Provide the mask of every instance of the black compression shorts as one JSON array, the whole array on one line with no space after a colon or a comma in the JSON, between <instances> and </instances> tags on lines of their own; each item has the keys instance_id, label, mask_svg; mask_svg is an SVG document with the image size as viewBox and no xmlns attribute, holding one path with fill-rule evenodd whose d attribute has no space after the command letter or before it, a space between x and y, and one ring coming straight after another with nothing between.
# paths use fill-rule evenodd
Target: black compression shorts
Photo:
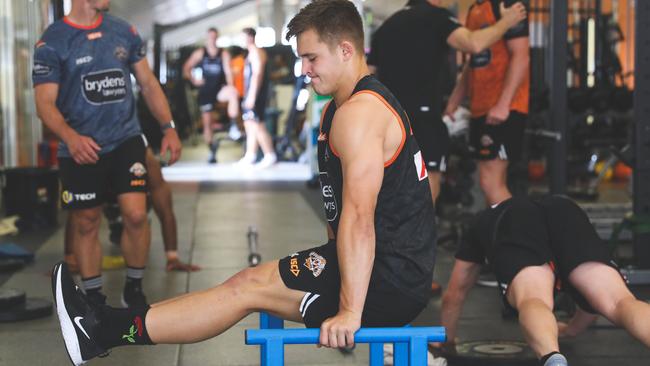
<instances>
[{"instance_id":1,"label":"black compression shorts","mask_svg":"<svg viewBox=\"0 0 650 366\"><path fill-rule=\"evenodd\" d=\"M510 111L508 119L502 123L497 125L487 125L485 116L470 119L470 151L475 159L480 160L489 160L498 159L511 161L511 162L519 160L522 154L523 141L525 126L527 115L516 111Z\"/></svg>"},{"instance_id":2,"label":"black compression shorts","mask_svg":"<svg viewBox=\"0 0 650 366\"><path fill-rule=\"evenodd\" d=\"M337 314L339 309L340 278L335 241L331 241L324 245L296 253L284 258L279 261L279 271L284 284L289 288L306 292L299 308L306 326L310 328L319 328L323 321ZM390 291L384 282L381 289L373 286L374 280L371 278L362 316L362 327L399 327L408 324L423 310L426 304L417 303L402 294L396 289Z\"/></svg>"}]
</instances>

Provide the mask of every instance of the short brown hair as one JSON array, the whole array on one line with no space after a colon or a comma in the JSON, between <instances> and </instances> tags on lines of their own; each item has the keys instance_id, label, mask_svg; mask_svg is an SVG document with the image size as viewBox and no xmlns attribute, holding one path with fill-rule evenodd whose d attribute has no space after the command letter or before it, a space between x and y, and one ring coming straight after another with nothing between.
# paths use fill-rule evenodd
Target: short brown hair
<instances>
[{"instance_id":1,"label":"short brown hair","mask_svg":"<svg viewBox=\"0 0 650 366\"><path fill-rule=\"evenodd\" d=\"M256 36L256 30L250 27L247 27L242 30L243 33L251 37L255 38Z\"/></svg>"},{"instance_id":2,"label":"short brown hair","mask_svg":"<svg viewBox=\"0 0 650 366\"><path fill-rule=\"evenodd\" d=\"M302 9L289 23L286 38L288 42L292 37L297 36L306 31L312 29L316 32L321 40L331 46L338 44L342 39L346 38L350 40L358 51L363 53L364 49L364 36L362 20L359 13L353 3L348 0L315 0Z\"/></svg>"}]
</instances>

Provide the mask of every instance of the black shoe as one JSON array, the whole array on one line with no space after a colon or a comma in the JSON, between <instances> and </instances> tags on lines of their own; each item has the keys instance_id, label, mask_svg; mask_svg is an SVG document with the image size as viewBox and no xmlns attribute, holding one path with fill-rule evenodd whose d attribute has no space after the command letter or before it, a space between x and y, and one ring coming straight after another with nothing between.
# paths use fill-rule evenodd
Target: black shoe
<instances>
[{"instance_id":1,"label":"black shoe","mask_svg":"<svg viewBox=\"0 0 650 366\"><path fill-rule=\"evenodd\" d=\"M86 297L88 302L95 305L106 305L106 298L107 298L104 294L99 291L90 291L86 293Z\"/></svg>"},{"instance_id":2,"label":"black shoe","mask_svg":"<svg viewBox=\"0 0 650 366\"><path fill-rule=\"evenodd\" d=\"M127 308L143 308L148 306L145 295L142 290L141 284L132 284L127 283L124 288L121 301L123 306Z\"/></svg>"},{"instance_id":3,"label":"black shoe","mask_svg":"<svg viewBox=\"0 0 650 366\"><path fill-rule=\"evenodd\" d=\"M216 141L214 141L210 143L208 147L210 152L208 162L210 164L214 164L217 162L216 157L216 155L218 147L218 142Z\"/></svg>"},{"instance_id":4,"label":"black shoe","mask_svg":"<svg viewBox=\"0 0 650 366\"><path fill-rule=\"evenodd\" d=\"M74 282L65 263L60 261L53 269L52 288L61 329L68 355L74 365L80 365L95 357L105 354L106 350L100 347L96 342L96 330L99 323L98 315L100 306L90 302Z\"/></svg>"}]
</instances>

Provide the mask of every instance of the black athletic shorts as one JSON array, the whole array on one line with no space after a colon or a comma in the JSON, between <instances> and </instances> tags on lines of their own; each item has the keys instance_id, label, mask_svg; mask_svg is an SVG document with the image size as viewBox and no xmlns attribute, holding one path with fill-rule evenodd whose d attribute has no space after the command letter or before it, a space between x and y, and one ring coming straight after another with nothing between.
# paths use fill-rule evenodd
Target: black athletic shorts
<instances>
[{"instance_id":1,"label":"black athletic shorts","mask_svg":"<svg viewBox=\"0 0 650 366\"><path fill-rule=\"evenodd\" d=\"M447 127L442 121L441 116L430 107L417 104L413 104L406 102L401 103L407 112L410 120L414 135L422 153L428 171L434 171L446 172L446 161L448 157L450 145L450 137Z\"/></svg>"},{"instance_id":2,"label":"black athletic shorts","mask_svg":"<svg viewBox=\"0 0 650 366\"><path fill-rule=\"evenodd\" d=\"M543 265L548 263L556 274L556 289L569 293L580 308L588 312L596 313L587 301L570 283L568 279L571 272L580 265L587 262L599 262L610 266L618 271L617 265L613 262L607 244L598 236L585 213L570 199L560 196L548 196L534 203L529 200L514 200L495 224L494 257L492 267L496 274L506 307L511 308L506 298L507 287L518 273L526 267Z\"/></svg>"},{"instance_id":3,"label":"black athletic shorts","mask_svg":"<svg viewBox=\"0 0 650 366\"><path fill-rule=\"evenodd\" d=\"M62 187L61 201L63 209L79 209L96 207L106 202L110 191L117 195L130 192L141 192L146 193L148 189L145 150L146 152L146 142L141 134L125 141L114 150L100 156L96 164L89 164L79 165L71 158L59 158L60 176Z\"/></svg>"},{"instance_id":4,"label":"black athletic shorts","mask_svg":"<svg viewBox=\"0 0 650 366\"><path fill-rule=\"evenodd\" d=\"M306 292L299 308L306 326L310 328L317 328L321 326L322 322L338 313L339 307L340 278L335 241L331 241L324 245L296 253L284 258L279 261L279 272L284 283L288 288ZM408 324L423 310L426 305L412 300L397 289L387 286L386 281L382 282L381 287L374 286L375 279L371 278L362 316L362 327L399 327Z\"/></svg>"},{"instance_id":5,"label":"black athletic shorts","mask_svg":"<svg viewBox=\"0 0 650 366\"><path fill-rule=\"evenodd\" d=\"M473 157L478 160L489 160L498 159L502 160L515 161L519 160L522 154L523 140L527 115L516 111L510 111L508 119L502 123L497 125L490 125L486 124L486 116L470 119L470 144L469 149Z\"/></svg>"},{"instance_id":6,"label":"black athletic shorts","mask_svg":"<svg viewBox=\"0 0 650 366\"><path fill-rule=\"evenodd\" d=\"M217 97L220 90L223 85L212 82L205 81L207 82L199 88L198 95L198 100L199 108L201 112L210 112L215 110L215 104L217 101Z\"/></svg>"},{"instance_id":7,"label":"black athletic shorts","mask_svg":"<svg viewBox=\"0 0 650 366\"><path fill-rule=\"evenodd\" d=\"M265 114L267 103L267 98L264 92L257 96L253 109L249 109L244 107L242 101L242 121L256 121L261 123L265 123Z\"/></svg>"}]
</instances>

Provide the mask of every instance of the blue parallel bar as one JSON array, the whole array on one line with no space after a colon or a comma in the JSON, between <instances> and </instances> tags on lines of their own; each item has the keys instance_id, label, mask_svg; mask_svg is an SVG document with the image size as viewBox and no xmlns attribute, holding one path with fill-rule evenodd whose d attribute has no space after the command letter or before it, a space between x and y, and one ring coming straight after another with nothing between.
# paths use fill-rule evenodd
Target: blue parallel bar
<instances>
[{"instance_id":1,"label":"blue parallel bar","mask_svg":"<svg viewBox=\"0 0 650 366\"><path fill-rule=\"evenodd\" d=\"M409 343L399 342L395 342L393 350L393 366L409 366ZM416 363L412 363L412 365L426 365L426 360L424 364ZM426 346L426 339L425 341L425 348ZM425 355L426 358L426 352Z\"/></svg>"},{"instance_id":2,"label":"blue parallel bar","mask_svg":"<svg viewBox=\"0 0 650 366\"><path fill-rule=\"evenodd\" d=\"M394 356L394 366L406 366L427 365L427 342L444 342L446 338L444 327L409 327L407 328L363 328L355 333L355 343L371 343L371 365L378 365L379 352L381 352L381 358L383 363L383 343L395 343ZM284 364L284 344L316 344L319 340L320 329L260 329L258 330L246 330L246 345L262 345L261 359L262 363L267 366L279 366Z\"/></svg>"},{"instance_id":3,"label":"blue parallel bar","mask_svg":"<svg viewBox=\"0 0 650 366\"><path fill-rule=\"evenodd\" d=\"M355 343L410 343L412 339L425 342L445 342L446 336L444 327L411 327L407 328L362 328L355 333ZM308 329L252 329L246 330L246 344L251 345L257 345L266 343L268 339L281 339L284 344L317 344L319 340L319 334L320 330L316 328L310 328Z\"/></svg>"},{"instance_id":4,"label":"blue parallel bar","mask_svg":"<svg viewBox=\"0 0 650 366\"><path fill-rule=\"evenodd\" d=\"M260 312L260 329L284 329L284 320L264 312ZM271 360L268 354L270 346L267 346L267 344L262 344L260 352L260 366L267 366L267 360ZM284 346L280 345L281 349ZM283 360L283 353L282 355L281 355Z\"/></svg>"},{"instance_id":5,"label":"blue parallel bar","mask_svg":"<svg viewBox=\"0 0 650 366\"><path fill-rule=\"evenodd\" d=\"M270 315L264 312L260 312L260 329L283 329L284 327L284 323L283 319L278 318L272 315Z\"/></svg>"},{"instance_id":6,"label":"blue parallel bar","mask_svg":"<svg viewBox=\"0 0 650 366\"><path fill-rule=\"evenodd\" d=\"M384 366L384 360L383 343L370 343L369 348L370 348L369 353L369 366Z\"/></svg>"}]
</instances>

